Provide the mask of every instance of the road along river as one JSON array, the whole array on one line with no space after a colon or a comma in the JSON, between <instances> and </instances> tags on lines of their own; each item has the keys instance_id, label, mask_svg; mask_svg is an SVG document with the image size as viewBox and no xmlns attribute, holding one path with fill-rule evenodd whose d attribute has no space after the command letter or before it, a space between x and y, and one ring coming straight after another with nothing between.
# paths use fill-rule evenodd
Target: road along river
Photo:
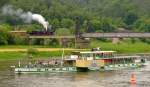
<instances>
[{"instance_id":1,"label":"road along river","mask_svg":"<svg viewBox=\"0 0 150 87\"><path fill-rule=\"evenodd\" d=\"M21 74L19 75L14 73L9 67L9 66L17 64L17 61L0 61L0 87L150 87L150 65L137 69L132 69L115 71L99 72L83 72L65 73L39 73L25 74ZM130 78L132 73L134 73L136 77L137 83L135 84L130 84Z\"/></svg>"}]
</instances>

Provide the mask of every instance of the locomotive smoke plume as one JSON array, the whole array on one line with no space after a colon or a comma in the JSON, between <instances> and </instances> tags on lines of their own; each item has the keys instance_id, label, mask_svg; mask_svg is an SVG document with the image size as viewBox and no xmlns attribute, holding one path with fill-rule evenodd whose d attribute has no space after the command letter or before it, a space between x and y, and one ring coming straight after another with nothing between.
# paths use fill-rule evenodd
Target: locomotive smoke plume
<instances>
[{"instance_id":1,"label":"locomotive smoke plume","mask_svg":"<svg viewBox=\"0 0 150 87\"><path fill-rule=\"evenodd\" d=\"M21 9L20 8L16 10L17 9L13 9L15 8L11 5L5 5L4 7L3 5L2 12L4 15L16 16L20 18L26 23L31 23L32 21L36 21L43 25L43 26L46 30L47 32L47 28L49 24L42 15L38 14L35 14L29 11L27 12L25 12Z\"/></svg>"}]
</instances>

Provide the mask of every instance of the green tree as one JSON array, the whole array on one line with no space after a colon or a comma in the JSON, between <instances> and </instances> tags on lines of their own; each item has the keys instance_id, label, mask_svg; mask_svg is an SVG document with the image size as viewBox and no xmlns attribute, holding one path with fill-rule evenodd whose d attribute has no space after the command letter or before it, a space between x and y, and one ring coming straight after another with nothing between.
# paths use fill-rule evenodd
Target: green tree
<instances>
[{"instance_id":1,"label":"green tree","mask_svg":"<svg viewBox=\"0 0 150 87\"><path fill-rule=\"evenodd\" d=\"M80 18L80 23L77 25L80 25L80 28L85 30L83 23L86 20L91 19L91 25L88 27L93 27L94 30L100 32L110 32L112 31L114 27L123 27L132 29L137 27L133 26L136 22L138 20L142 17L148 16L146 17L149 18L150 16L150 7L149 9L150 0L90 0L92 1L88 0L0 0L0 7L1 7L6 4L10 4L14 6L16 9L20 8L24 10L24 12L26 12L30 11L37 14L40 14L46 18L46 20L48 20L53 27L53 29L62 28L69 28L76 22L75 18L78 17ZM1 23L11 24L11 26L16 26L20 28L25 25L24 24L23 22L20 18L12 16L11 17L9 16L3 15L1 11L0 16L1 19L0 22ZM34 26L33 28L31 27L27 27L29 28L36 29L41 28L38 23L32 23L34 24L30 26ZM109 18L114 21L113 22L109 20L105 21L106 20L100 20L103 18Z\"/></svg>"},{"instance_id":2,"label":"green tree","mask_svg":"<svg viewBox=\"0 0 150 87\"><path fill-rule=\"evenodd\" d=\"M115 27L110 20L111 19L101 18L103 19L98 19L100 20L96 19L92 20L92 24L95 31L98 32L111 32L115 30Z\"/></svg>"},{"instance_id":3,"label":"green tree","mask_svg":"<svg viewBox=\"0 0 150 87\"><path fill-rule=\"evenodd\" d=\"M72 35L70 30L66 28L60 28L56 30L56 35L61 36Z\"/></svg>"},{"instance_id":4,"label":"green tree","mask_svg":"<svg viewBox=\"0 0 150 87\"><path fill-rule=\"evenodd\" d=\"M8 40L7 42L8 38L8 32L6 30L0 29L0 45L7 45L8 44Z\"/></svg>"},{"instance_id":5,"label":"green tree","mask_svg":"<svg viewBox=\"0 0 150 87\"><path fill-rule=\"evenodd\" d=\"M102 18L101 21L101 28L100 29L104 32L113 32L116 28L117 27L113 24L113 20L110 18Z\"/></svg>"},{"instance_id":6,"label":"green tree","mask_svg":"<svg viewBox=\"0 0 150 87\"><path fill-rule=\"evenodd\" d=\"M92 21L91 19L91 23L95 31L102 32L102 30L100 30L101 23L100 20L97 19L93 19Z\"/></svg>"},{"instance_id":7,"label":"green tree","mask_svg":"<svg viewBox=\"0 0 150 87\"><path fill-rule=\"evenodd\" d=\"M141 19L140 19L134 24L135 28L136 31L143 32L150 32L150 19L148 18L143 18Z\"/></svg>"},{"instance_id":8,"label":"green tree","mask_svg":"<svg viewBox=\"0 0 150 87\"><path fill-rule=\"evenodd\" d=\"M61 24L62 27L65 28L70 28L74 26L74 21L70 19L62 19Z\"/></svg>"},{"instance_id":9,"label":"green tree","mask_svg":"<svg viewBox=\"0 0 150 87\"><path fill-rule=\"evenodd\" d=\"M50 22L52 25L53 29L56 29L60 27L60 21L57 19L55 19Z\"/></svg>"},{"instance_id":10,"label":"green tree","mask_svg":"<svg viewBox=\"0 0 150 87\"><path fill-rule=\"evenodd\" d=\"M124 23L128 26L130 26L134 24L138 18L138 16L134 13L130 13L130 12L126 15L125 15L124 19Z\"/></svg>"}]
</instances>

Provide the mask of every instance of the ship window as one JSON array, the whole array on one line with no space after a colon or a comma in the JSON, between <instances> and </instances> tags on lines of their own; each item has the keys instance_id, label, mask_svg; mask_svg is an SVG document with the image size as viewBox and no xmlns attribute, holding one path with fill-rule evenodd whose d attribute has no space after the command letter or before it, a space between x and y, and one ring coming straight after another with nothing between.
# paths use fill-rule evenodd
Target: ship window
<instances>
[{"instance_id":1,"label":"ship window","mask_svg":"<svg viewBox=\"0 0 150 87\"><path fill-rule=\"evenodd\" d=\"M96 54L96 59L98 59L103 58L103 54Z\"/></svg>"},{"instance_id":2,"label":"ship window","mask_svg":"<svg viewBox=\"0 0 150 87\"><path fill-rule=\"evenodd\" d=\"M82 59L85 60L92 60L93 59L93 55L88 53L89 54L82 54Z\"/></svg>"},{"instance_id":3,"label":"ship window","mask_svg":"<svg viewBox=\"0 0 150 87\"><path fill-rule=\"evenodd\" d=\"M48 69L45 69L45 71L48 71Z\"/></svg>"},{"instance_id":4,"label":"ship window","mask_svg":"<svg viewBox=\"0 0 150 87\"><path fill-rule=\"evenodd\" d=\"M41 71L41 69L37 69L37 71Z\"/></svg>"},{"instance_id":5,"label":"ship window","mask_svg":"<svg viewBox=\"0 0 150 87\"><path fill-rule=\"evenodd\" d=\"M62 68L59 69L62 70Z\"/></svg>"}]
</instances>

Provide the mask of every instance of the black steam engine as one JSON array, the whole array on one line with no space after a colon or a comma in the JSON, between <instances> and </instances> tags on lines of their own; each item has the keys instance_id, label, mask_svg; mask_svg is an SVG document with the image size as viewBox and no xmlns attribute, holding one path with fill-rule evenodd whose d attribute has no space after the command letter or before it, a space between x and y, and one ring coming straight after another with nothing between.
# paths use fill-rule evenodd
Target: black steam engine
<instances>
[{"instance_id":1,"label":"black steam engine","mask_svg":"<svg viewBox=\"0 0 150 87\"><path fill-rule=\"evenodd\" d=\"M35 30L27 33L30 35L33 36L45 36L54 35L56 33L50 28L52 27L48 27L46 31L45 29L37 30L35 32Z\"/></svg>"},{"instance_id":2,"label":"black steam engine","mask_svg":"<svg viewBox=\"0 0 150 87\"><path fill-rule=\"evenodd\" d=\"M33 32L28 32L29 35L41 36L48 35L54 35L54 32L52 31L31 31Z\"/></svg>"}]
</instances>

